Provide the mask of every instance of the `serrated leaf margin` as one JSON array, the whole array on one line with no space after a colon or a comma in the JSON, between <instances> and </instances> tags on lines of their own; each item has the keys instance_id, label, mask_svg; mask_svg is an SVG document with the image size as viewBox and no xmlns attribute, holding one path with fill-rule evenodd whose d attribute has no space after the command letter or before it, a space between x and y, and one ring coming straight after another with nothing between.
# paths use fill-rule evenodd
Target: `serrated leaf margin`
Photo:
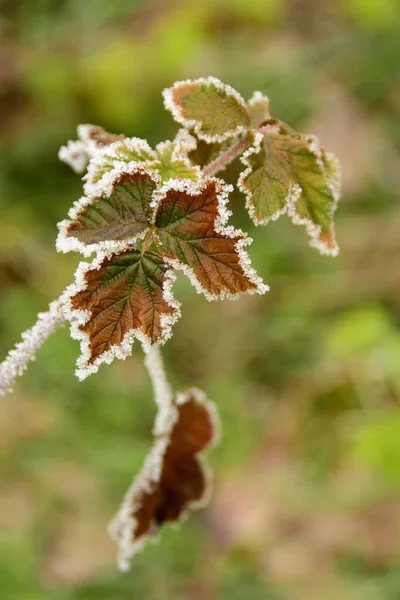
<instances>
[{"instance_id":1,"label":"serrated leaf margin","mask_svg":"<svg viewBox=\"0 0 400 600\"><path fill-rule=\"evenodd\" d=\"M84 185L84 192L86 196L94 197L105 193L109 196L109 191L117 174L124 170L124 166L131 165L139 166L144 169L152 167L157 164L158 160L157 154L150 146L147 141L141 138L131 137L113 143L99 150L91 159L88 165L87 172L83 178L85 182ZM118 150L124 146L133 152L145 152L151 156L151 159L142 161L134 161L128 162L121 160L118 154ZM113 162L113 168L106 172L99 180L94 183L92 181L97 168L101 167L106 158Z\"/></svg>"},{"instance_id":2,"label":"serrated leaf margin","mask_svg":"<svg viewBox=\"0 0 400 600\"><path fill-rule=\"evenodd\" d=\"M76 270L74 283L67 287L61 296L60 301L65 318L70 322L70 332L72 339L79 340L81 353L77 361L75 374L81 382L88 376L98 371L101 364L110 364L115 358L123 360L132 354L132 346L135 338L141 342L144 352L148 353L155 345L163 345L172 335L172 327L181 315L181 303L173 296L172 287L176 279L173 269L167 269L165 273L165 279L163 283L163 298L168 306L174 310L172 314L161 314L160 319L160 328L162 332L162 338L154 345L149 337L139 329L132 329L126 332L121 343L112 345L108 350L96 358L93 363L89 364L91 354L90 347L90 337L80 327L85 325L91 319L91 311L83 309L75 309L72 305L72 298L80 292L85 290L87 285L85 277L86 273L91 270L100 269L103 261L116 256L130 247L126 245L117 252L113 251L106 252L100 251L92 262L80 262Z\"/></svg>"},{"instance_id":3,"label":"serrated leaf margin","mask_svg":"<svg viewBox=\"0 0 400 600\"><path fill-rule=\"evenodd\" d=\"M252 239L240 229L236 229L227 223L232 213L227 207L229 193L233 191L233 187L220 179L213 177L202 180L198 185L186 180L170 180L154 193L154 200L152 204L154 208L153 223L156 219L158 206L167 193L171 190L188 194L192 196L200 195L210 182L214 182L217 190L218 211L214 224L214 232L228 238L240 237L235 246L236 251L239 257L239 263L245 275L256 287L243 292L239 292L235 294L223 291L219 294L212 294L202 286L191 267L177 259L164 257L164 261L174 269L183 271L197 291L205 296L208 301L228 299L237 299L244 294L265 294L270 288L262 280L251 265L250 257L244 248L252 243Z\"/></svg>"}]
</instances>

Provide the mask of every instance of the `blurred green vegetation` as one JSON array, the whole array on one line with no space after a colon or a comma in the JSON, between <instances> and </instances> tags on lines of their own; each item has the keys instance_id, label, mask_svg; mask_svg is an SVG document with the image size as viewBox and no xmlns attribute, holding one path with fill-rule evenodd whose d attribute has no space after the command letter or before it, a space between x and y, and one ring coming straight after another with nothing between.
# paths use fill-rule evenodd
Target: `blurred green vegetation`
<instances>
[{"instance_id":1,"label":"blurred green vegetation","mask_svg":"<svg viewBox=\"0 0 400 600\"><path fill-rule=\"evenodd\" d=\"M148 139L152 144L173 136L177 128L162 106L161 89L181 78L215 75L238 89L247 99L256 88L269 95L273 113L301 130L316 133L342 160L344 195L336 215L340 258L323 258L307 246L306 232L283 219L263 229L251 226L239 193L233 196L234 221L255 239L250 251L254 264L272 290L264 297L212 304L197 296L184 277L179 277L174 290L183 305L183 316L164 352L175 386L198 385L216 402L222 415L223 439L210 458L215 470L215 492L209 508L192 516L180 531L166 528L158 545L150 545L136 560L129 575L116 573L113 547L105 528L149 448L155 411L139 344L130 359L103 367L97 375L80 384L73 375L78 348L66 328L53 335L12 394L0 402L1 489L0 494L0 587L3 600L179 600L398 600L400 596L400 125L400 3L396 0L207 0L201 2L121 0L0 0L0 341L2 357L47 304L70 282L79 257L55 254L56 224L81 194L81 181L56 159L59 146L75 136L76 124L88 122ZM240 165L232 165L226 174L233 183Z\"/></svg>"}]
</instances>

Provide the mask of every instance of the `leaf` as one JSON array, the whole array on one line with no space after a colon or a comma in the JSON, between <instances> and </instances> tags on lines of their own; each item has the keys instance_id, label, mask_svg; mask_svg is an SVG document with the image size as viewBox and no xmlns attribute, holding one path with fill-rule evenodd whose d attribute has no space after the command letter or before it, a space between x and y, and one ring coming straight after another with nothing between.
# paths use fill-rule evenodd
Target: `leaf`
<instances>
[{"instance_id":1,"label":"leaf","mask_svg":"<svg viewBox=\"0 0 400 600\"><path fill-rule=\"evenodd\" d=\"M175 83L173 87L163 91L165 107L170 110L175 120L188 128L193 128L198 137L210 143L223 141L245 131L251 125L250 118L245 102L238 92L231 87L224 84L216 78L210 77L206 79L187 80Z\"/></svg>"},{"instance_id":2,"label":"leaf","mask_svg":"<svg viewBox=\"0 0 400 600\"><path fill-rule=\"evenodd\" d=\"M150 223L152 210L150 205L159 180L153 173L140 169L132 169L132 171L117 175L111 183L112 187L108 196L106 193L93 197L84 197L76 203L70 212L71 220L62 221L59 225L60 232L57 241L57 250L66 252L77 249L87 256L95 250L116 249L121 247L120 241L128 240L132 243L144 234Z\"/></svg>"},{"instance_id":3,"label":"leaf","mask_svg":"<svg viewBox=\"0 0 400 600\"><path fill-rule=\"evenodd\" d=\"M219 428L215 410L212 404L207 402L200 390L192 389L174 398L168 417L168 423L164 434L155 438L154 446L146 459L144 467L128 492L119 512L111 524L110 532L119 545L119 565L122 570L128 570L131 557L142 549L145 542L157 536L159 528L166 523L180 523L188 511L204 506L207 502L209 491L209 477L200 455L215 442Z\"/></svg>"},{"instance_id":4,"label":"leaf","mask_svg":"<svg viewBox=\"0 0 400 600\"><path fill-rule=\"evenodd\" d=\"M81 379L96 371L102 362L110 363L115 357L124 358L131 354L131 347L134 337L138 338L146 347L169 338L171 326L179 315L179 305L168 290L173 280L162 257L151 251L140 252L134 248L111 256L100 254L93 264L81 263L76 276L76 284L67 290L63 303L66 316L71 322L72 337L81 340L81 357L78 361L77 375Z\"/></svg>"},{"instance_id":5,"label":"leaf","mask_svg":"<svg viewBox=\"0 0 400 600\"><path fill-rule=\"evenodd\" d=\"M210 300L228 296L236 296L242 293L264 293L267 289L249 265L249 259L243 248L251 241L244 233L225 225L230 213L226 210L227 195L231 188L216 178L207 179L201 186L193 186L186 182L172 182L163 195L160 191L160 200L155 217L155 224L161 251L166 261L176 269L182 269L189 277L194 286Z\"/></svg>"},{"instance_id":6,"label":"leaf","mask_svg":"<svg viewBox=\"0 0 400 600\"><path fill-rule=\"evenodd\" d=\"M251 123L253 127L258 127L265 121L271 118L269 111L269 98L258 91L255 91L252 96L248 103L248 109L251 119Z\"/></svg>"},{"instance_id":7,"label":"leaf","mask_svg":"<svg viewBox=\"0 0 400 600\"><path fill-rule=\"evenodd\" d=\"M124 138L124 135L112 134L97 126L88 124L78 126L78 141L68 141L66 146L61 147L59 153L60 160L66 163L77 173L83 173L90 159L96 155L98 151L106 146Z\"/></svg>"},{"instance_id":8,"label":"leaf","mask_svg":"<svg viewBox=\"0 0 400 600\"><path fill-rule=\"evenodd\" d=\"M159 144L156 149L158 161L154 166L154 168L158 173L163 181L167 181L170 179L188 179L192 181L198 181L200 178L200 170L195 166L191 165L186 152L182 155L181 145L178 145L174 142L164 142Z\"/></svg>"},{"instance_id":9,"label":"leaf","mask_svg":"<svg viewBox=\"0 0 400 600\"><path fill-rule=\"evenodd\" d=\"M319 249L321 253L335 255L338 251L335 239L333 224L333 217L340 194L340 172L338 159L321 147L317 138L298 134L279 122L272 122L264 135L258 134L255 144L243 155L242 160L246 167L239 180L239 188L246 194L247 200L246 204L250 214L256 224L265 224L283 214L287 213L295 224L304 224L311 239L310 245Z\"/></svg>"}]
</instances>

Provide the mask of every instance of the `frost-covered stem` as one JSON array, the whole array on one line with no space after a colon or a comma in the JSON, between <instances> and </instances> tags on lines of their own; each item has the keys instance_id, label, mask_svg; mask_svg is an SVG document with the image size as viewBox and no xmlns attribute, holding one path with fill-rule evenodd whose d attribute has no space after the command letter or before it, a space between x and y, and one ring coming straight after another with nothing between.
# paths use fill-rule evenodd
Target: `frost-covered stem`
<instances>
[{"instance_id":1,"label":"frost-covered stem","mask_svg":"<svg viewBox=\"0 0 400 600\"><path fill-rule=\"evenodd\" d=\"M266 125L248 134L242 138L226 151L202 170L203 178L209 177L214 175L219 171L224 169L230 163L244 152L254 141L254 134L259 133L264 134L268 131L279 130L279 127L274 125Z\"/></svg>"},{"instance_id":2,"label":"frost-covered stem","mask_svg":"<svg viewBox=\"0 0 400 600\"><path fill-rule=\"evenodd\" d=\"M21 375L27 367L27 363L31 360L34 360L36 352L55 330L55 329L65 321L59 300L55 300L49 306L49 310L43 313L39 313L37 322L33 327L22 334L22 341L17 344L8 354L4 361L0 365L0 397L8 391L12 391L11 387L15 381L17 377Z\"/></svg>"},{"instance_id":3,"label":"frost-covered stem","mask_svg":"<svg viewBox=\"0 0 400 600\"><path fill-rule=\"evenodd\" d=\"M225 152L203 169L203 178L209 177L215 174L219 171L222 170L231 162L237 157L250 145L251 141L250 136L246 136L241 139Z\"/></svg>"},{"instance_id":4,"label":"frost-covered stem","mask_svg":"<svg viewBox=\"0 0 400 600\"><path fill-rule=\"evenodd\" d=\"M173 401L173 393L166 374L161 351L159 346L153 346L151 350L146 355L145 362L152 384L158 411L153 431L155 435L162 433L169 418L171 413Z\"/></svg>"}]
</instances>

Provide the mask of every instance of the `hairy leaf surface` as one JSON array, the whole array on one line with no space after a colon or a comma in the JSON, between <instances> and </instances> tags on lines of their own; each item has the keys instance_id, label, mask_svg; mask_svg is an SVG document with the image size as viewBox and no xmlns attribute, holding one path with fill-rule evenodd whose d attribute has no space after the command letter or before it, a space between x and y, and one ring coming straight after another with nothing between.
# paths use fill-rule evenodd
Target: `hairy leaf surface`
<instances>
[{"instance_id":1,"label":"hairy leaf surface","mask_svg":"<svg viewBox=\"0 0 400 600\"><path fill-rule=\"evenodd\" d=\"M250 117L245 102L238 92L215 78L211 77L205 79L189 80L176 83L173 87L164 91L164 97L166 106L172 113L175 119L186 127L193 127L198 137L208 142L221 141L235 135L250 125Z\"/></svg>"}]
</instances>

